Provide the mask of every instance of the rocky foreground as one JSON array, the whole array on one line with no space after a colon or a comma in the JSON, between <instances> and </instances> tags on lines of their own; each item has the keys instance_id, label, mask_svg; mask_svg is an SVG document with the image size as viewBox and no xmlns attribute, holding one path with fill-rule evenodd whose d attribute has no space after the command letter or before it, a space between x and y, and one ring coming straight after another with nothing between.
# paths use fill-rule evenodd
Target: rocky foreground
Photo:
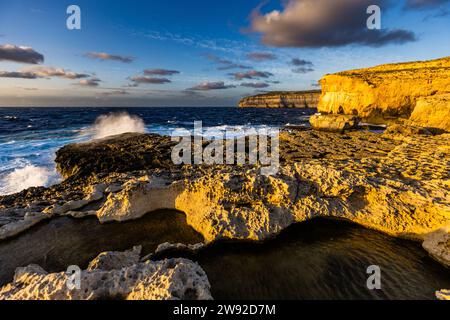
<instances>
[{"instance_id":1,"label":"rocky foreground","mask_svg":"<svg viewBox=\"0 0 450 320\"><path fill-rule=\"evenodd\" d=\"M287 130L280 134L280 169L277 175L267 177L260 174L260 167L247 165L235 166L218 165L210 166L173 165L169 155L173 144L168 138L155 135L127 134L82 144L69 145L58 151L56 160L60 171L66 179L63 183L49 188L33 188L14 195L0 197L0 239L4 240L17 235L43 220L66 216L82 219L92 215L102 223L119 223L124 221L138 219L159 209L175 209L186 213L187 223L203 236L206 244L222 239L245 239L259 241L273 237L292 224L319 217L348 220L393 236L421 241L432 257L444 265L450 268L450 133L434 135L428 131L406 126L391 126L383 135L366 131L351 131L340 134L310 130ZM103 267L97 273L88 268L82 274L92 293L79 295L67 291L62 285L67 277L64 273L50 274L35 266L17 270L14 281L0 290L0 299L94 299L98 298L161 299L208 298L208 282L200 267L189 261L181 260L154 262L137 262L137 258L125 266ZM110 279L104 284L98 285L98 278ZM37 288L46 288L43 294Z\"/></svg>"}]
</instances>

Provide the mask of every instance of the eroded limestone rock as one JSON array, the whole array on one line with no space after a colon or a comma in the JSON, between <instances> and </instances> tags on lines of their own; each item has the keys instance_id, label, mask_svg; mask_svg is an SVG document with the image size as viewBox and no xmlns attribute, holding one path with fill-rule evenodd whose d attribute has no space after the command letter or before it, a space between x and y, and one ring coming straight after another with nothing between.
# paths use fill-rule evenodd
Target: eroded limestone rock
<instances>
[{"instance_id":1,"label":"eroded limestone rock","mask_svg":"<svg viewBox=\"0 0 450 320\"><path fill-rule=\"evenodd\" d=\"M139 218L149 212L161 209L174 209L176 196L180 191L180 183L170 181L155 177L148 182L138 181L131 181L124 186L123 190L114 194L109 195L106 202L97 213L98 218L102 222L131 220Z\"/></svg>"},{"instance_id":2,"label":"eroded limestone rock","mask_svg":"<svg viewBox=\"0 0 450 320\"><path fill-rule=\"evenodd\" d=\"M104 270L104 271L124 268L129 267L138 263L141 255L142 247L138 246L139 247L135 247L131 250L123 252L105 252L100 254L93 260L89 264L87 270Z\"/></svg>"},{"instance_id":3,"label":"eroded limestone rock","mask_svg":"<svg viewBox=\"0 0 450 320\"><path fill-rule=\"evenodd\" d=\"M261 240L274 235L293 223L307 220L316 217L331 217L350 220L395 236L422 240L425 235L448 224L450 220L450 186L448 166L450 159L450 134L434 137L407 137L396 147L383 156L379 154L357 160L311 159L283 165L276 176L268 177L261 176L257 168L214 167L197 176L182 175L175 182L157 178L129 186L120 192L110 195L106 203L96 214L101 221L121 221L138 218L149 212L159 209L176 209L186 213L188 223L210 242L222 238Z\"/></svg>"},{"instance_id":4,"label":"eroded limestone rock","mask_svg":"<svg viewBox=\"0 0 450 320\"><path fill-rule=\"evenodd\" d=\"M17 269L13 282L0 289L0 300L91 300L114 299L141 300L204 300L212 299L209 282L205 273L198 264L186 259L170 259L156 262L148 261L139 264L138 249L133 251L124 253L104 253L92 261L89 268L81 272L81 289L70 289L67 285L70 276L64 272L48 274L45 270L35 265Z\"/></svg>"},{"instance_id":5,"label":"eroded limestone rock","mask_svg":"<svg viewBox=\"0 0 450 320\"><path fill-rule=\"evenodd\" d=\"M423 247L431 256L442 264L449 268L450 268L450 225L430 233L426 235L423 243Z\"/></svg>"},{"instance_id":6,"label":"eroded limestone rock","mask_svg":"<svg viewBox=\"0 0 450 320\"><path fill-rule=\"evenodd\" d=\"M360 120L358 117L349 115L329 114L318 114L311 116L310 121L311 126L317 130L321 130L333 132L344 132L345 130L356 129Z\"/></svg>"},{"instance_id":7,"label":"eroded limestone rock","mask_svg":"<svg viewBox=\"0 0 450 320\"><path fill-rule=\"evenodd\" d=\"M440 300L450 300L450 290L442 289L444 290L437 291L436 293L436 297Z\"/></svg>"},{"instance_id":8,"label":"eroded limestone rock","mask_svg":"<svg viewBox=\"0 0 450 320\"><path fill-rule=\"evenodd\" d=\"M199 243L191 245L191 244L185 245L187 244L177 243L175 244L166 242L161 244L160 244L155 251L155 255L169 250L187 250L195 252L205 247L205 243Z\"/></svg>"},{"instance_id":9,"label":"eroded limestone rock","mask_svg":"<svg viewBox=\"0 0 450 320\"><path fill-rule=\"evenodd\" d=\"M436 95L450 93L450 57L428 61L400 63L382 65L370 68L346 71L324 76L321 80L322 94L318 107L318 111L327 113L357 115L366 120L377 123L385 123L393 119L401 118L408 119L415 108L419 99L418 110L415 116L418 124L427 126L431 125L440 127L449 125L447 120L438 119L440 115L448 115L448 103L431 101L426 98Z\"/></svg>"},{"instance_id":10,"label":"eroded limestone rock","mask_svg":"<svg viewBox=\"0 0 450 320\"><path fill-rule=\"evenodd\" d=\"M62 205L56 205L46 208L43 212L49 215L70 215L70 212L74 212L84 207L93 202L101 200L104 196L104 192L108 186L104 184L96 184L98 185L88 186L86 189L87 196L80 200L72 200L67 202Z\"/></svg>"}]
</instances>

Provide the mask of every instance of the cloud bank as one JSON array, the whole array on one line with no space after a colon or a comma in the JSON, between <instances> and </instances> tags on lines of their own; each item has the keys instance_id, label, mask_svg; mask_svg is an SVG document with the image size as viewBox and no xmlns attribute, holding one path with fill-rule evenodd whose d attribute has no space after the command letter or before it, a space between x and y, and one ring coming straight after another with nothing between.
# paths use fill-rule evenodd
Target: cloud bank
<instances>
[{"instance_id":1,"label":"cloud bank","mask_svg":"<svg viewBox=\"0 0 450 320\"><path fill-rule=\"evenodd\" d=\"M113 90L105 92L102 93L103 96L118 96L129 95L130 93L126 90L118 89L120 90Z\"/></svg>"},{"instance_id":2,"label":"cloud bank","mask_svg":"<svg viewBox=\"0 0 450 320\"><path fill-rule=\"evenodd\" d=\"M268 72L252 70L247 72L241 72L233 73L229 74L234 77L237 80L249 79L268 78L272 76L273 76L273 74L269 72Z\"/></svg>"},{"instance_id":3,"label":"cloud bank","mask_svg":"<svg viewBox=\"0 0 450 320\"><path fill-rule=\"evenodd\" d=\"M296 67L291 71L293 72L302 74L312 72L314 71L313 64L311 61L303 60L304 59L293 58L290 63L292 65Z\"/></svg>"},{"instance_id":4,"label":"cloud bank","mask_svg":"<svg viewBox=\"0 0 450 320\"><path fill-rule=\"evenodd\" d=\"M270 86L268 83L260 82L256 83L250 82L244 82L246 83L241 83L242 88L243 87L256 88L266 88Z\"/></svg>"},{"instance_id":5,"label":"cloud bank","mask_svg":"<svg viewBox=\"0 0 450 320\"><path fill-rule=\"evenodd\" d=\"M295 68L291 71L295 73L303 74L311 72L315 71L314 70L314 69L310 67L297 67L299 68Z\"/></svg>"},{"instance_id":6,"label":"cloud bank","mask_svg":"<svg viewBox=\"0 0 450 320\"><path fill-rule=\"evenodd\" d=\"M405 7L408 9L427 9L437 7L439 7L445 4L450 3L450 0L407 0L406 3Z\"/></svg>"},{"instance_id":7,"label":"cloud bank","mask_svg":"<svg viewBox=\"0 0 450 320\"><path fill-rule=\"evenodd\" d=\"M22 63L35 64L39 64L44 62L44 56L36 51L29 47L21 46L17 46L9 44L0 45L0 61L10 61Z\"/></svg>"},{"instance_id":8,"label":"cloud bank","mask_svg":"<svg viewBox=\"0 0 450 320\"><path fill-rule=\"evenodd\" d=\"M171 80L170 80L166 78L151 77L147 76L136 76L129 79L136 84L162 84L171 83Z\"/></svg>"},{"instance_id":9,"label":"cloud bank","mask_svg":"<svg viewBox=\"0 0 450 320\"><path fill-rule=\"evenodd\" d=\"M41 66L33 66L35 67L23 68L18 71L9 72L7 71L0 71L0 77L7 78L19 78L28 79L49 78L56 77L74 80L75 79L81 79L91 77L88 74L78 73L70 71L60 68Z\"/></svg>"},{"instance_id":10,"label":"cloud bank","mask_svg":"<svg viewBox=\"0 0 450 320\"><path fill-rule=\"evenodd\" d=\"M251 31L261 34L261 42L267 45L277 47L310 47L310 48L343 46L353 44L369 46L381 46L394 43L399 44L416 40L416 36L413 32L401 29L393 30L369 30L366 26L368 15L366 11L369 6L376 4L384 10L388 9L391 4L390 0L287 0L282 11L275 10L265 14L261 14L258 9L253 12L251 20Z\"/></svg>"},{"instance_id":11,"label":"cloud bank","mask_svg":"<svg viewBox=\"0 0 450 320\"><path fill-rule=\"evenodd\" d=\"M101 81L100 79L96 78L93 78L89 79L84 79L80 80L77 84L81 86L88 87L97 87Z\"/></svg>"},{"instance_id":12,"label":"cloud bank","mask_svg":"<svg viewBox=\"0 0 450 320\"><path fill-rule=\"evenodd\" d=\"M240 64L235 63L229 60L221 58L215 55L211 54L207 54L206 56L208 60L209 60L220 65L217 70L221 70L240 69L251 69L249 68L251 67Z\"/></svg>"},{"instance_id":13,"label":"cloud bank","mask_svg":"<svg viewBox=\"0 0 450 320\"><path fill-rule=\"evenodd\" d=\"M291 60L291 64L295 66L311 66L309 67L313 66L313 63L310 61L300 59L296 58L294 58Z\"/></svg>"},{"instance_id":14,"label":"cloud bank","mask_svg":"<svg viewBox=\"0 0 450 320\"><path fill-rule=\"evenodd\" d=\"M107 60L116 61L124 63L130 63L134 61L135 59L134 57L119 55L110 54L102 52L89 52L84 54L84 56L88 58L95 59L103 61Z\"/></svg>"},{"instance_id":15,"label":"cloud bank","mask_svg":"<svg viewBox=\"0 0 450 320\"><path fill-rule=\"evenodd\" d=\"M37 79L38 77L33 73L29 72L11 71L13 72L4 71L0 71L0 78L13 78L32 79Z\"/></svg>"},{"instance_id":16,"label":"cloud bank","mask_svg":"<svg viewBox=\"0 0 450 320\"><path fill-rule=\"evenodd\" d=\"M258 62L270 60L276 60L277 56L271 53L261 52L253 52L248 54L247 53L247 57L252 60Z\"/></svg>"},{"instance_id":17,"label":"cloud bank","mask_svg":"<svg viewBox=\"0 0 450 320\"><path fill-rule=\"evenodd\" d=\"M147 69L145 70L144 71L144 75L148 75L153 76L153 75L162 76L171 76L177 74L181 73L180 72L175 70L159 69Z\"/></svg>"},{"instance_id":18,"label":"cloud bank","mask_svg":"<svg viewBox=\"0 0 450 320\"><path fill-rule=\"evenodd\" d=\"M186 90L202 91L217 90L219 90L232 88L236 88L235 87L234 85L224 85L226 84L222 81L218 82L204 82Z\"/></svg>"}]
</instances>

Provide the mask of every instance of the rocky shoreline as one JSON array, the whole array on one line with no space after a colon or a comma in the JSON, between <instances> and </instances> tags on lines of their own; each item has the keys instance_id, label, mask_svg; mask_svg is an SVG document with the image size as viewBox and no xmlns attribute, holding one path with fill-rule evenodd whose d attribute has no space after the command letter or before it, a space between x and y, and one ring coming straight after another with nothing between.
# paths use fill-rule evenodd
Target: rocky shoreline
<instances>
[{"instance_id":1,"label":"rocky shoreline","mask_svg":"<svg viewBox=\"0 0 450 320\"><path fill-rule=\"evenodd\" d=\"M43 220L64 216L79 218L94 216L102 223L134 220L160 209L175 209L185 213L188 224L204 237L206 244L222 239L228 239L260 241L273 237L292 224L320 217L348 220L393 236L421 241L430 255L445 266L450 267L448 244L448 227L450 220L450 184L448 168L450 164L450 134L431 135L418 133L405 127L394 126L382 134L365 131L349 131L342 134L309 130L286 130L280 134L280 149L281 167L277 175L269 177L260 175L258 166L227 166L223 165L205 166L171 165L168 151L171 145L167 138L154 135L128 134L88 143L68 146L60 150L57 157L58 167L66 178L62 184L48 188L31 189L15 195L0 197L1 219L0 237L4 240L17 235ZM48 281L41 271L36 275L33 270L21 272L16 281L30 284L28 291L36 285L35 281ZM0 298L26 297L11 284L0 291ZM47 297L72 298L59 293ZM128 157L142 159L134 162L127 161ZM157 157L148 156L158 149Z\"/></svg>"}]
</instances>

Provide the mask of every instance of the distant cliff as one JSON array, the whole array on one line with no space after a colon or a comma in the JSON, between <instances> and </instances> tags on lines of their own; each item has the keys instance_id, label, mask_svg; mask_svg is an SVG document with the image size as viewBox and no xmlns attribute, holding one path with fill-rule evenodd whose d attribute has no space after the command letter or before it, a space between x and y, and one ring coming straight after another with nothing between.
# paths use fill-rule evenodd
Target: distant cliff
<instances>
[{"instance_id":1,"label":"distant cliff","mask_svg":"<svg viewBox=\"0 0 450 320\"><path fill-rule=\"evenodd\" d=\"M445 118L450 116L450 107L448 103L448 95L450 91L450 56L436 60L389 64L364 69L352 70L324 76L320 81L322 89L322 94L318 107L318 112L327 113L357 115L362 118L372 122L382 123L399 118L409 119L418 125L435 127L448 130L448 122Z\"/></svg>"},{"instance_id":2,"label":"distant cliff","mask_svg":"<svg viewBox=\"0 0 450 320\"><path fill-rule=\"evenodd\" d=\"M243 108L247 107L264 108L317 108L321 92L320 90L314 90L312 91L304 91L282 92L270 92L253 96L246 97L242 99L239 103L239 107Z\"/></svg>"}]
</instances>

